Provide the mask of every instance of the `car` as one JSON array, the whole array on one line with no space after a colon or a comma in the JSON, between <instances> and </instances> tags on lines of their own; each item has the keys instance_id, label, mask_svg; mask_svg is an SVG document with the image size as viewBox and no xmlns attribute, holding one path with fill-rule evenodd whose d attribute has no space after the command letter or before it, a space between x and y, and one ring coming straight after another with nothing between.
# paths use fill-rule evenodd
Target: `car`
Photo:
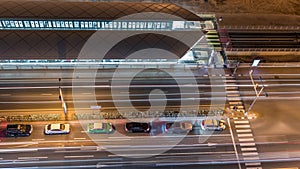
<instances>
[{"instance_id":1,"label":"car","mask_svg":"<svg viewBox=\"0 0 300 169\"><path fill-rule=\"evenodd\" d=\"M202 121L201 125L201 129L204 130L222 131L226 129L225 121L224 120L210 119L206 119Z\"/></svg>"},{"instance_id":2,"label":"car","mask_svg":"<svg viewBox=\"0 0 300 169\"><path fill-rule=\"evenodd\" d=\"M174 122L168 123L166 125L166 129L168 133L186 133L192 130L193 126L194 125L190 122L187 122L182 121L178 122Z\"/></svg>"},{"instance_id":3,"label":"car","mask_svg":"<svg viewBox=\"0 0 300 169\"><path fill-rule=\"evenodd\" d=\"M149 123L139 122L127 122L125 125L125 131L130 132L150 132L150 125Z\"/></svg>"},{"instance_id":4,"label":"car","mask_svg":"<svg viewBox=\"0 0 300 169\"><path fill-rule=\"evenodd\" d=\"M70 124L64 124L58 123L56 124L50 124L46 125L44 130L44 134L48 135L59 134L69 134L70 132Z\"/></svg>"},{"instance_id":5,"label":"car","mask_svg":"<svg viewBox=\"0 0 300 169\"><path fill-rule=\"evenodd\" d=\"M90 123L87 125L87 129L88 133L95 134L108 134L113 132L114 130L114 125L113 127L112 123Z\"/></svg>"},{"instance_id":6,"label":"car","mask_svg":"<svg viewBox=\"0 0 300 169\"><path fill-rule=\"evenodd\" d=\"M21 137L30 136L33 130L33 126L29 124L7 124L7 126L5 132L5 136L8 137Z\"/></svg>"}]
</instances>

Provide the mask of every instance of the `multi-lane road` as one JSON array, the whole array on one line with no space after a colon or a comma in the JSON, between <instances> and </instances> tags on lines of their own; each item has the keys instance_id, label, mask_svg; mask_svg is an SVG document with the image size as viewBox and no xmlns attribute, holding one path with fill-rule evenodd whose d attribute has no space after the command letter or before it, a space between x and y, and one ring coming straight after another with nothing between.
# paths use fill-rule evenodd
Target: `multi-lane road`
<instances>
[{"instance_id":1,"label":"multi-lane road","mask_svg":"<svg viewBox=\"0 0 300 169\"><path fill-rule=\"evenodd\" d=\"M157 134L154 130L148 134L125 133L124 128L125 120L111 120L116 126L117 132L107 135L87 135L85 126L88 121L63 121L71 124L71 133L67 135L46 136L42 133L44 125L51 122L32 122L34 129L31 137L17 138L4 138L0 144L1 148L0 164L1 168L16 167L20 168L37 166L49 168L53 167L70 168L80 167L93 168L156 168L220 168L251 168L245 163L261 163L261 168L275 168L300 167L299 143L300 137L298 129L300 117L298 111L300 107L298 103L300 91L299 77L297 65L288 67L272 65L272 67L262 65L255 68L253 74L254 81L259 84L258 88L265 86L263 94L253 106L252 111L258 114L258 118L246 121L231 119L226 120L227 128L224 132L205 133L198 127L186 136L171 134ZM182 74L172 78L182 80L186 82L178 85L168 77L156 75L160 80L148 78L135 78L131 85L131 89L126 93L119 92L117 99L126 100L126 94L136 101L135 106L144 109L149 108L149 101L148 94L155 89L159 89L165 93L155 93L154 96L164 95L170 100L168 108L180 107L179 99L189 99L195 96L199 97L201 108L211 104L211 100L221 100L226 94L226 88L229 82L235 82L239 88L239 93L245 104L246 111L250 104L255 98L255 93L249 75L250 67L243 64L237 69L235 78L231 75L230 70L216 71L208 75L207 70L197 71L195 78L187 77ZM60 70L45 71L41 70L13 71L1 71L1 111L20 112L26 110L58 110L62 108L58 97L58 86L63 87L64 99L68 102L68 106L72 108L72 71L64 70L64 76L59 84ZM97 77L94 83L96 87L95 94L96 99L104 107L113 107L113 100L110 95L111 85L109 76L103 77L103 70L101 77ZM247 124L250 128L253 133L241 135L238 123ZM247 149L241 145L252 145L243 136L250 136L253 140L255 146ZM80 101L84 101L88 98L84 95L92 95L85 91L81 91ZM193 91L187 90L183 97L177 88L193 88ZM126 81L126 77L117 79L120 86ZM157 124L153 122L153 129L159 128ZM162 101L165 97L159 97L154 99ZM190 79L196 79L196 84L191 83ZM188 106L195 106L196 101ZM228 103L224 103L223 108L227 107ZM251 159L251 155L259 156ZM105 70L110 73L114 70ZM90 88L90 84L85 88Z\"/></svg>"}]
</instances>

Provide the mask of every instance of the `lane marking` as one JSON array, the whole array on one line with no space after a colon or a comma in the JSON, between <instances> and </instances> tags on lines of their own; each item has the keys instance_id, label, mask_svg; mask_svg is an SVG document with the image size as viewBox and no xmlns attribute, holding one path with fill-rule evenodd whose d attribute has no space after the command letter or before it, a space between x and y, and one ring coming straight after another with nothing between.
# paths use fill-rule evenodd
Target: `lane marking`
<instances>
[{"instance_id":1,"label":"lane marking","mask_svg":"<svg viewBox=\"0 0 300 169\"><path fill-rule=\"evenodd\" d=\"M256 146L256 144L254 143L240 143L240 146L243 146L241 147L246 146Z\"/></svg>"},{"instance_id":2,"label":"lane marking","mask_svg":"<svg viewBox=\"0 0 300 169\"><path fill-rule=\"evenodd\" d=\"M252 132L252 130L250 129L237 129L236 132L239 133L245 133Z\"/></svg>"},{"instance_id":3,"label":"lane marking","mask_svg":"<svg viewBox=\"0 0 300 169\"><path fill-rule=\"evenodd\" d=\"M19 160L28 160L41 159L48 159L48 157L47 156L44 156L40 157L18 157Z\"/></svg>"},{"instance_id":4,"label":"lane marking","mask_svg":"<svg viewBox=\"0 0 300 169\"><path fill-rule=\"evenodd\" d=\"M253 137L253 134L251 133L249 134L237 134L238 137Z\"/></svg>"},{"instance_id":5,"label":"lane marking","mask_svg":"<svg viewBox=\"0 0 300 169\"><path fill-rule=\"evenodd\" d=\"M246 167L246 169L262 169L262 167Z\"/></svg>"},{"instance_id":6,"label":"lane marking","mask_svg":"<svg viewBox=\"0 0 300 169\"><path fill-rule=\"evenodd\" d=\"M252 138L239 138L240 143L241 142L245 142L254 141L254 139Z\"/></svg>"},{"instance_id":7,"label":"lane marking","mask_svg":"<svg viewBox=\"0 0 300 169\"><path fill-rule=\"evenodd\" d=\"M87 138L74 138L74 140L85 140Z\"/></svg>"},{"instance_id":8,"label":"lane marking","mask_svg":"<svg viewBox=\"0 0 300 169\"><path fill-rule=\"evenodd\" d=\"M54 94L48 93L43 93L40 95L45 96L52 96Z\"/></svg>"},{"instance_id":9,"label":"lane marking","mask_svg":"<svg viewBox=\"0 0 300 169\"><path fill-rule=\"evenodd\" d=\"M46 139L44 139L32 139L32 141L42 141Z\"/></svg>"},{"instance_id":10,"label":"lane marking","mask_svg":"<svg viewBox=\"0 0 300 169\"><path fill-rule=\"evenodd\" d=\"M92 158L95 156L93 155L84 155L80 156L64 156L64 158Z\"/></svg>"},{"instance_id":11,"label":"lane marking","mask_svg":"<svg viewBox=\"0 0 300 169\"><path fill-rule=\"evenodd\" d=\"M238 164L239 169L242 169L240 162L239 157L236 146L235 139L234 138L232 129L229 118L227 118L227 123L229 127L230 131L230 133L233 144L234 149Z\"/></svg>"},{"instance_id":12,"label":"lane marking","mask_svg":"<svg viewBox=\"0 0 300 169\"><path fill-rule=\"evenodd\" d=\"M253 147L249 148L241 148L241 151L257 151L257 148L256 147Z\"/></svg>"},{"instance_id":13,"label":"lane marking","mask_svg":"<svg viewBox=\"0 0 300 169\"><path fill-rule=\"evenodd\" d=\"M250 128L250 125L235 125L235 128Z\"/></svg>"}]
</instances>

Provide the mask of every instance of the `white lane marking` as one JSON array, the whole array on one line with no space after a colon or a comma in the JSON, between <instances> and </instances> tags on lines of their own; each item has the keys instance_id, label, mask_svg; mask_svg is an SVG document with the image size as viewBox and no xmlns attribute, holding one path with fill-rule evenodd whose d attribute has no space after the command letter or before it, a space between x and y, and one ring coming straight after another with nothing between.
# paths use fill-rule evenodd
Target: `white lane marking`
<instances>
[{"instance_id":1,"label":"white lane marking","mask_svg":"<svg viewBox=\"0 0 300 169\"><path fill-rule=\"evenodd\" d=\"M258 156L255 156L251 157L243 157L244 160L259 160L259 157Z\"/></svg>"},{"instance_id":2,"label":"white lane marking","mask_svg":"<svg viewBox=\"0 0 300 169\"><path fill-rule=\"evenodd\" d=\"M249 148L241 148L241 151L257 151L257 148L256 147L253 147Z\"/></svg>"},{"instance_id":3,"label":"white lane marking","mask_svg":"<svg viewBox=\"0 0 300 169\"><path fill-rule=\"evenodd\" d=\"M243 120L245 121L234 121L235 124L248 124L250 122L247 120Z\"/></svg>"},{"instance_id":4,"label":"white lane marking","mask_svg":"<svg viewBox=\"0 0 300 169\"><path fill-rule=\"evenodd\" d=\"M91 95L93 93L82 93L80 94L87 95Z\"/></svg>"},{"instance_id":5,"label":"white lane marking","mask_svg":"<svg viewBox=\"0 0 300 169\"><path fill-rule=\"evenodd\" d=\"M246 169L262 169L262 167L246 167Z\"/></svg>"},{"instance_id":6,"label":"white lane marking","mask_svg":"<svg viewBox=\"0 0 300 169\"><path fill-rule=\"evenodd\" d=\"M44 139L32 139L32 141L42 141L46 139Z\"/></svg>"},{"instance_id":7,"label":"white lane marking","mask_svg":"<svg viewBox=\"0 0 300 169\"><path fill-rule=\"evenodd\" d=\"M0 145L17 145L30 144L39 144L36 142L30 141L32 142L0 142Z\"/></svg>"},{"instance_id":8,"label":"white lane marking","mask_svg":"<svg viewBox=\"0 0 300 169\"><path fill-rule=\"evenodd\" d=\"M251 133L247 134L237 134L238 137L253 137L253 134Z\"/></svg>"},{"instance_id":9,"label":"white lane marking","mask_svg":"<svg viewBox=\"0 0 300 169\"><path fill-rule=\"evenodd\" d=\"M236 132L239 133L245 133L252 132L252 130L250 129L237 129Z\"/></svg>"},{"instance_id":10,"label":"white lane marking","mask_svg":"<svg viewBox=\"0 0 300 169\"><path fill-rule=\"evenodd\" d=\"M242 152L242 155L245 156L257 156L258 154L258 152Z\"/></svg>"},{"instance_id":11,"label":"white lane marking","mask_svg":"<svg viewBox=\"0 0 300 169\"><path fill-rule=\"evenodd\" d=\"M46 159L49 157L44 156L42 157L18 157L19 160L28 160L41 159Z\"/></svg>"},{"instance_id":12,"label":"white lane marking","mask_svg":"<svg viewBox=\"0 0 300 169\"><path fill-rule=\"evenodd\" d=\"M45 96L52 96L54 94L48 93L43 93L40 95Z\"/></svg>"},{"instance_id":13,"label":"white lane marking","mask_svg":"<svg viewBox=\"0 0 300 169\"><path fill-rule=\"evenodd\" d=\"M235 128L250 128L250 125L235 125Z\"/></svg>"},{"instance_id":14,"label":"white lane marking","mask_svg":"<svg viewBox=\"0 0 300 169\"><path fill-rule=\"evenodd\" d=\"M246 166L260 166L262 164L259 162L255 162L251 163L245 163Z\"/></svg>"},{"instance_id":15,"label":"white lane marking","mask_svg":"<svg viewBox=\"0 0 300 169\"><path fill-rule=\"evenodd\" d=\"M165 156L158 156L155 158L171 158L168 156L177 156L179 157L178 155L195 155L210 154L232 154L235 152L233 151L216 152L206 151L208 152L188 152L182 153L184 152L180 153L165 153L161 154ZM128 153L130 151L125 151L127 152L127 154L119 153L119 155L117 154L111 154L107 156L112 157L117 157L121 155L124 156L153 156L158 154L149 154L145 153L147 154L136 153L135 151L131 151L133 153ZM183 157L180 156L180 157L181 158Z\"/></svg>"},{"instance_id":16,"label":"white lane marking","mask_svg":"<svg viewBox=\"0 0 300 169\"><path fill-rule=\"evenodd\" d=\"M0 96L11 96L11 94L0 94Z\"/></svg>"},{"instance_id":17,"label":"white lane marking","mask_svg":"<svg viewBox=\"0 0 300 169\"><path fill-rule=\"evenodd\" d=\"M38 151L38 149L36 148L32 148L24 149L18 148L20 149L0 149L1 154L2 153L7 152L26 152L24 151L29 152L34 151Z\"/></svg>"},{"instance_id":18,"label":"white lane marking","mask_svg":"<svg viewBox=\"0 0 300 169\"><path fill-rule=\"evenodd\" d=\"M84 155L80 156L64 156L64 158L92 158L95 156L93 155Z\"/></svg>"},{"instance_id":19,"label":"white lane marking","mask_svg":"<svg viewBox=\"0 0 300 169\"><path fill-rule=\"evenodd\" d=\"M241 166L238 153L237 150L235 140L233 134L233 133L230 122L229 118L227 118L227 124L229 125L230 133L233 144L234 149L238 164L239 169L241 169Z\"/></svg>"},{"instance_id":20,"label":"white lane marking","mask_svg":"<svg viewBox=\"0 0 300 169\"><path fill-rule=\"evenodd\" d=\"M253 143L240 143L240 145L241 147L246 146L255 146L257 144Z\"/></svg>"},{"instance_id":21,"label":"white lane marking","mask_svg":"<svg viewBox=\"0 0 300 169\"><path fill-rule=\"evenodd\" d=\"M239 138L239 142L243 142L254 141L254 139L252 138Z\"/></svg>"},{"instance_id":22,"label":"white lane marking","mask_svg":"<svg viewBox=\"0 0 300 169\"><path fill-rule=\"evenodd\" d=\"M87 138L74 138L74 140L85 140Z\"/></svg>"}]
</instances>

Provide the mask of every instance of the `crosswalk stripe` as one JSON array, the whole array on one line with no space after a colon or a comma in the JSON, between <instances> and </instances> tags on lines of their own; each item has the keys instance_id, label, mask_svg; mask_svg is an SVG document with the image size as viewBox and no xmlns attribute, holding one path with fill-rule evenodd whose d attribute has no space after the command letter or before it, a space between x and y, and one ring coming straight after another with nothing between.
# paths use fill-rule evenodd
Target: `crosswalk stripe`
<instances>
[{"instance_id":1,"label":"crosswalk stripe","mask_svg":"<svg viewBox=\"0 0 300 169\"><path fill-rule=\"evenodd\" d=\"M246 120L245 120L243 121L234 121L235 124L245 124L250 122Z\"/></svg>"},{"instance_id":2,"label":"crosswalk stripe","mask_svg":"<svg viewBox=\"0 0 300 169\"><path fill-rule=\"evenodd\" d=\"M262 167L246 167L246 169L262 169Z\"/></svg>"},{"instance_id":3,"label":"crosswalk stripe","mask_svg":"<svg viewBox=\"0 0 300 169\"><path fill-rule=\"evenodd\" d=\"M235 125L235 128L250 128L250 125Z\"/></svg>"},{"instance_id":4,"label":"crosswalk stripe","mask_svg":"<svg viewBox=\"0 0 300 169\"><path fill-rule=\"evenodd\" d=\"M254 139L252 138L239 138L239 142L245 142L254 141Z\"/></svg>"},{"instance_id":5,"label":"crosswalk stripe","mask_svg":"<svg viewBox=\"0 0 300 169\"><path fill-rule=\"evenodd\" d=\"M251 163L245 163L246 166L260 166L262 164L259 162L255 162Z\"/></svg>"},{"instance_id":6,"label":"crosswalk stripe","mask_svg":"<svg viewBox=\"0 0 300 169\"><path fill-rule=\"evenodd\" d=\"M247 153L242 153L243 156L257 156L259 154L256 152L245 152Z\"/></svg>"},{"instance_id":7,"label":"crosswalk stripe","mask_svg":"<svg viewBox=\"0 0 300 169\"><path fill-rule=\"evenodd\" d=\"M238 137L253 137L253 134L251 133L247 134L238 134Z\"/></svg>"},{"instance_id":8,"label":"crosswalk stripe","mask_svg":"<svg viewBox=\"0 0 300 169\"><path fill-rule=\"evenodd\" d=\"M236 132L239 133L243 133L252 132L252 130L250 129L237 129Z\"/></svg>"},{"instance_id":9,"label":"crosswalk stripe","mask_svg":"<svg viewBox=\"0 0 300 169\"><path fill-rule=\"evenodd\" d=\"M257 144L253 143L240 143L241 148L242 147L249 146L255 146Z\"/></svg>"},{"instance_id":10,"label":"crosswalk stripe","mask_svg":"<svg viewBox=\"0 0 300 169\"><path fill-rule=\"evenodd\" d=\"M257 148L255 147L252 147L248 148L241 148L241 151L257 151Z\"/></svg>"},{"instance_id":11,"label":"crosswalk stripe","mask_svg":"<svg viewBox=\"0 0 300 169\"><path fill-rule=\"evenodd\" d=\"M244 160L259 160L259 157L258 156L255 156L251 157L243 157Z\"/></svg>"}]
</instances>

